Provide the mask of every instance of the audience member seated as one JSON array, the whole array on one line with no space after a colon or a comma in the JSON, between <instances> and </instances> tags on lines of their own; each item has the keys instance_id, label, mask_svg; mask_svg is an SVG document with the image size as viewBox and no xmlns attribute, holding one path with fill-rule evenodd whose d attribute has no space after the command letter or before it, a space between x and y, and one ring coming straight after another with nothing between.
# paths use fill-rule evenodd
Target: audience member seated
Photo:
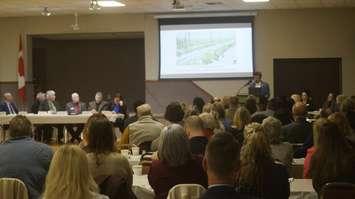
<instances>
[{"instance_id":1,"label":"audience member seated","mask_svg":"<svg viewBox=\"0 0 355 199\"><path fill-rule=\"evenodd\" d=\"M306 110L309 111L314 111L315 109L314 104L313 104L311 96L309 96L309 91L303 91L301 94L301 102L306 105Z\"/></svg>"},{"instance_id":2,"label":"audience member seated","mask_svg":"<svg viewBox=\"0 0 355 199\"><path fill-rule=\"evenodd\" d=\"M180 103L176 102L171 102L166 108L165 110L164 119L161 121L164 126L167 126L171 124L178 124L183 125L183 121L185 113L184 112L182 107ZM151 149L152 151L156 151L158 150L158 146L161 139L161 134L158 138L153 141L151 145Z\"/></svg>"},{"instance_id":3,"label":"audience member seated","mask_svg":"<svg viewBox=\"0 0 355 199\"><path fill-rule=\"evenodd\" d=\"M133 144L137 146L138 146L145 143L150 143L159 137L162 129L164 125L157 121L153 118L150 105L146 104L144 104L136 108L137 109L138 121L135 122L129 125L126 129L121 138L121 140L120 144Z\"/></svg>"},{"instance_id":4,"label":"audience member seated","mask_svg":"<svg viewBox=\"0 0 355 199\"><path fill-rule=\"evenodd\" d=\"M245 106L248 110L251 115L255 113L258 109L257 106L257 102L255 97L251 95L249 96L248 96L247 100L246 98Z\"/></svg>"},{"instance_id":5,"label":"audience member seated","mask_svg":"<svg viewBox=\"0 0 355 199\"><path fill-rule=\"evenodd\" d=\"M45 102L46 97L45 93L41 92L39 92L36 94L36 98L34 102L31 107L30 112L36 114L38 113L40 106L40 105L44 100Z\"/></svg>"},{"instance_id":6,"label":"audience member seated","mask_svg":"<svg viewBox=\"0 0 355 199\"><path fill-rule=\"evenodd\" d=\"M232 133L232 134L236 139L239 143L243 143L244 139L244 127L251 122L251 117L249 112L244 106L240 106L235 113L232 126L226 130L228 131L226 132Z\"/></svg>"},{"instance_id":7,"label":"audience member seated","mask_svg":"<svg viewBox=\"0 0 355 199\"><path fill-rule=\"evenodd\" d=\"M354 97L347 97L342 103L340 109L340 111L344 113L348 120L352 129L355 129L355 101Z\"/></svg>"},{"instance_id":8,"label":"audience member seated","mask_svg":"<svg viewBox=\"0 0 355 199\"><path fill-rule=\"evenodd\" d=\"M341 108L342 103L344 102L347 97L347 96L340 94L341 95L337 95L336 100L336 111L334 112L339 112Z\"/></svg>"},{"instance_id":9,"label":"audience member seated","mask_svg":"<svg viewBox=\"0 0 355 199\"><path fill-rule=\"evenodd\" d=\"M208 176L208 182L209 186L207 191L200 199L246 199L250 197L240 195L236 192L235 185L235 181L239 167L240 159L240 145L233 137L233 136L227 133L220 133L213 136L207 146L206 155L203 164Z\"/></svg>"},{"instance_id":10,"label":"audience member seated","mask_svg":"<svg viewBox=\"0 0 355 199\"><path fill-rule=\"evenodd\" d=\"M258 115L253 115L251 118L251 123L253 123L253 122L261 124L263 121L263 120L267 118L269 116L267 116L263 114L256 114Z\"/></svg>"},{"instance_id":11,"label":"audience member seated","mask_svg":"<svg viewBox=\"0 0 355 199\"><path fill-rule=\"evenodd\" d=\"M85 152L77 146L73 145L64 145L59 148L54 155L52 162L51 162L48 174L46 178L45 190L43 194L43 199L101 199L110 199L106 196L98 194L98 187L91 175L89 171L88 162Z\"/></svg>"},{"instance_id":12,"label":"audience member seated","mask_svg":"<svg viewBox=\"0 0 355 199\"><path fill-rule=\"evenodd\" d=\"M212 109L212 113L218 122L221 130L223 132L225 132L225 129L229 127L230 127L231 124L226 120L225 114L225 110L223 105L222 102L217 102L213 104Z\"/></svg>"},{"instance_id":13,"label":"audience member seated","mask_svg":"<svg viewBox=\"0 0 355 199\"><path fill-rule=\"evenodd\" d=\"M312 136L312 128L310 124L306 121L306 112L307 106L302 103L297 103L293 106L292 111L294 120L295 121L285 126L283 126L282 130L282 134L283 140L292 143L303 143L306 141L307 137Z\"/></svg>"},{"instance_id":14,"label":"audience member seated","mask_svg":"<svg viewBox=\"0 0 355 199\"><path fill-rule=\"evenodd\" d=\"M170 189L177 184L199 184L207 188L207 177L202 167L202 157L192 155L190 149L188 137L183 128L183 127L177 124L173 124L164 128L162 134L162 139L159 145L158 154L159 160L153 160L148 177L149 183L154 190L156 199L165 199Z\"/></svg>"},{"instance_id":15,"label":"audience member seated","mask_svg":"<svg viewBox=\"0 0 355 199\"><path fill-rule=\"evenodd\" d=\"M271 149L261 124L255 123L245 126L245 140L241 150L241 166L237 180L238 188L240 193L265 199L272 199L276 198L281 199L288 199L290 192L290 185L288 181L289 176L286 167L281 164L275 163L272 157Z\"/></svg>"},{"instance_id":16,"label":"audience member seated","mask_svg":"<svg viewBox=\"0 0 355 199\"><path fill-rule=\"evenodd\" d=\"M78 93L74 93L71 95L72 101L66 104L66 110L69 116L70 115L76 115L80 114L84 111L86 111L86 104L80 101L80 98ZM81 140L80 136L84 126L83 124L66 124L66 128L72 137L71 140L71 141L73 144L76 139L80 144ZM74 127L76 127L76 130L74 130Z\"/></svg>"},{"instance_id":17,"label":"audience member seated","mask_svg":"<svg viewBox=\"0 0 355 199\"><path fill-rule=\"evenodd\" d=\"M89 109L87 110L98 112L105 111L109 110L109 103L103 100L103 96L102 92L97 92L95 95L95 100L90 102L89 103Z\"/></svg>"},{"instance_id":18,"label":"audience member seated","mask_svg":"<svg viewBox=\"0 0 355 199\"><path fill-rule=\"evenodd\" d=\"M199 114L203 112L203 108L205 104L205 101L200 97L195 97L193 100L193 107L197 112Z\"/></svg>"},{"instance_id":19,"label":"audience member seated","mask_svg":"<svg viewBox=\"0 0 355 199\"><path fill-rule=\"evenodd\" d=\"M340 112L337 112L332 114L327 118L331 121L337 124L338 126L338 127L345 137L350 144L355 148L355 135L354 131L351 127L349 123L349 122L344 114Z\"/></svg>"},{"instance_id":20,"label":"audience member seated","mask_svg":"<svg viewBox=\"0 0 355 199\"><path fill-rule=\"evenodd\" d=\"M321 189L326 183L335 182L344 182L351 183L355 184L355 174L354 170L355 166L355 155L354 151L350 146L346 140L344 136L338 127L335 123L329 121L324 124L320 127L320 133L316 150L313 155L311 162L310 169L310 175L312 178L312 182L313 186L317 193L320 193Z\"/></svg>"},{"instance_id":21,"label":"audience member seated","mask_svg":"<svg viewBox=\"0 0 355 199\"><path fill-rule=\"evenodd\" d=\"M3 102L0 103L0 112L6 112L6 114L16 114L18 113L18 109L14 101L13 97L11 93L4 93L3 98L4 98Z\"/></svg>"},{"instance_id":22,"label":"audience member seated","mask_svg":"<svg viewBox=\"0 0 355 199\"><path fill-rule=\"evenodd\" d=\"M189 138L190 148L192 154L195 155L199 155L204 156L205 152L205 148L208 142L208 138L205 135L203 131L203 123L201 119L197 116L191 116L185 119L185 129L187 134Z\"/></svg>"},{"instance_id":23,"label":"audience member seated","mask_svg":"<svg viewBox=\"0 0 355 199\"><path fill-rule=\"evenodd\" d=\"M58 112L56 111L62 111L62 109L58 102L56 100L56 94L54 90L48 90L46 93L46 100L45 100L41 103L39 107L39 111L43 111L48 112L54 114ZM57 137L58 139L58 143L62 143L61 139L64 137L64 124L52 124L48 125L43 125L44 133L44 141L47 142L45 141L49 142L50 138L52 137L53 127L57 128L58 129L58 133Z\"/></svg>"},{"instance_id":24,"label":"audience member seated","mask_svg":"<svg viewBox=\"0 0 355 199\"><path fill-rule=\"evenodd\" d=\"M110 110L115 113L119 113L124 115L124 118L117 118L114 124L114 126L119 128L122 133L124 130L124 120L128 117L127 108L126 104L124 103L123 98L121 95L122 94L117 93L114 97L114 98L110 105L109 106L109 110Z\"/></svg>"},{"instance_id":25,"label":"audience member seated","mask_svg":"<svg viewBox=\"0 0 355 199\"><path fill-rule=\"evenodd\" d=\"M202 121L203 125L203 131L206 137L209 139L214 135L216 131L220 132L220 127L219 123L215 117L214 117L212 113L203 113L199 115L199 117Z\"/></svg>"},{"instance_id":26,"label":"audience member seated","mask_svg":"<svg viewBox=\"0 0 355 199\"><path fill-rule=\"evenodd\" d=\"M310 174L309 171L311 162L314 152L315 152L318 145L318 141L320 133L320 130L321 126L325 124L328 120L324 118L320 118L316 120L313 125L313 138L314 142L313 146L307 149L307 153L305 157L303 173L303 178L310 178Z\"/></svg>"},{"instance_id":27,"label":"audience member seated","mask_svg":"<svg viewBox=\"0 0 355 199\"><path fill-rule=\"evenodd\" d=\"M269 100L267 103L266 110L262 111L258 111L253 114L252 117L256 116L257 115L264 115L268 117L270 116L274 116L275 111L277 106L277 100L273 98L274 99Z\"/></svg>"},{"instance_id":28,"label":"audience member seated","mask_svg":"<svg viewBox=\"0 0 355 199\"><path fill-rule=\"evenodd\" d=\"M203 113L211 113L213 108L213 104L211 103L206 103L203 107Z\"/></svg>"},{"instance_id":29,"label":"audience member seated","mask_svg":"<svg viewBox=\"0 0 355 199\"><path fill-rule=\"evenodd\" d=\"M328 109L332 112L336 112L338 111L337 109L337 105L335 97L333 93L329 93L325 102L323 103L322 108L323 109L325 110Z\"/></svg>"},{"instance_id":30,"label":"audience member seated","mask_svg":"<svg viewBox=\"0 0 355 199\"><path fill-rule=\"evenodd\" d=\"M128 161L124 156L120 154L116 148L115 143L115 135L113 131L113 127L110 121L102 114L95 114L89 118L92 118L88 124L87 129L87 136L88 142L87 147L89 168L94 179L98 185L101 185L108 177L113 176L119 176L123 178L127 181L130 188L132 187L132 170L130 165Z\"/></svg>"},{"instance_id":31,"label":"audience member seated","mask_svg":"<svg viewBox=\"0 0 355 199\"><path fill-rule=\"evenodd\" d=\"M278 161L282 163L289 168L291 167L293 158L293 146L289 143L285 142L281 142L280 138L282 125L280 121L278 119L269 116L269 117L265 119L262 123L262 126L267 137L271 147L271 151L273 159Z\"/></svg>"},{"instance_id":32,"label":"audience member seated","mask_svg":"<svg viewBox=\"0 0 355 199\"><path fill-rule=\"evenodd\" d=\"M230 98L229 103L229 107L230 108L226 109L225 114L226 120L228 120L231 125L233 122L234 116L236 111L239 106L239 100L237 96L233 96L231 97Z\"/></svg>"},{"instance_id":33,"label":"audience member seated","mask_svg":"<svg viewBox=\"0 0 355 199\"><path fill-rule=\"evenodd\" d=\"M125 118L124 125L124 129L126 129L128 125L137 121L138 119L137 111L137 107L144 104L144 102L140 100L136 101L133 104L132 108L134 112L134 114L130 116L126 119Z\"/></svg>"},{"instance_id":34,"label":"audience member seated","mask_svg":"<svg viewBox=\"0 0 355 199\"><path fill-rule=\"evenodd\" d=\"M285 97L280 97L282 98L275 98L277 102L277 106L274 115L274 117L280 120L283 126L291 123L292 121L292 108L293 100L289 98Z\"/></svg>"},{"instance_id":35,"label":"audience member seated","mask_svg":"<svg viewBox=\"0 0 355 199\"><path fill-rule=\"evenodd\" d=\"M31 137L32 133L31 126L31 122L26 117L18 115L12 119L9 124L9 129L10 139L3 144L0 144L0 178L17 178L24 182L28 190L30 199L38 199L43 190L43 187L53 153L51 149L47 145L34 141ZM60 174L60 171L55 171Z\"/></svg>"}]
</instances>

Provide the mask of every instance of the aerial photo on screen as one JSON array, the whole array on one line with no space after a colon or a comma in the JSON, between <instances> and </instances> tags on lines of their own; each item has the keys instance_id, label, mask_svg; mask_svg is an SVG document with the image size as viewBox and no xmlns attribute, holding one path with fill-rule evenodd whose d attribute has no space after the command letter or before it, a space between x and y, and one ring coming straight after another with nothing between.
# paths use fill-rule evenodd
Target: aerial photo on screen
<instances>
[{"instance_id":1,"label":"aerial photo on screen","mask_svg":"<svg viewBox=\"0 0 355 199\"><path fill-rule=\"evenodd\" d=\"M236 42L236 33L234 30L218 29L209 29L207 30L190 30L178 33L176 40L177 49L176 54L177 59L176 61L176 65L233 65L237 63Z\"/></svg>"}]
</instances>

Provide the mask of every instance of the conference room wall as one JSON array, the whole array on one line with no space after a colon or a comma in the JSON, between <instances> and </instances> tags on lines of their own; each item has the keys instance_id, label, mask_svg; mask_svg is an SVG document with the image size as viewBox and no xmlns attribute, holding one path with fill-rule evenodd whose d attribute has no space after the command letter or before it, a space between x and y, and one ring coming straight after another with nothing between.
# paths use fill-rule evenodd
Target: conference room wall
<instances>
[{"instance_id":1,"label":"conference room wall","mask_svg":"<svg viewBox=\"0 0 355 199\"><path fill-rule=\"evenodd\" d=\"M258 14L255 18L255 57L256 69L262 72L264 79L270 83L271 91L273 90L273 58L297 58L342 57L342 78L343 92L348 95L355 93L355 85L352 80L355 73L355 8L330 8L328 9L275 10L258 11ZM54 16L52 17L34 17L0 18L0 82L11 82L16 83L17 50L19 33L28 34L74 33L70 26L73 22L73 16ZM157 21L152 14L113 14L111 15L93 15L79 16L80 32L134 32L145 31L145 46L146 80L158 80L159 68L159 53ZM206 80L194 82L212 95L231 95L246 81L235 80ZM31 66L28 65L27 75L31 77ZM25 52L26 59L29 52Z\"/></svg>"}]
</instances>

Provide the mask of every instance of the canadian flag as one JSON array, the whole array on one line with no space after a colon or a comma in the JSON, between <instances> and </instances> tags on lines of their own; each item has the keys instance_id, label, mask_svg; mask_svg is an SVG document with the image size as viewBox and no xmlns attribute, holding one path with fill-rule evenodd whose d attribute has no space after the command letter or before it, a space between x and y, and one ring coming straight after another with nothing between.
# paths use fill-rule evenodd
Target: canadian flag
<instances>
[{"instance_id":1,"label":"canadian flag","mask_svg":"<svg viewBox=\"0 0 355 199\"><path fill-rule=\"evenodd\" d=\"M19 41L19 46L18 63L18 95L19 97L22 101L23 103L26 99L25 90L25 68L23 58L23 57L22 38L20 34Z\"/></svg>"}]
</instances>

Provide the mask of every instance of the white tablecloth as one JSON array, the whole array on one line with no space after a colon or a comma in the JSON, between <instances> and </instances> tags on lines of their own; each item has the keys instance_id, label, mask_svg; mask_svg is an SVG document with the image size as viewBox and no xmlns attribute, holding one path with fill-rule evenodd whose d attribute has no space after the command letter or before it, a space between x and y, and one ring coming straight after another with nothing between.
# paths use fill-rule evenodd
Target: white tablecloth
<instances>
[{"instance_id":1,"label":"white tablecloth","mask_svg":"<svg viewBox=\"0 0 355 199\"><path fill-rule=\"evenodd\" d=\"M290 184L290 199L317 199L317 195L312 185L312 180L310 179L294 179ZM139 199L147 199L154 198L154 192L150 185L149 184L147 175L143 175L139 176L134 175L133 178L133 190L136 195Z\"/></svg>"},{"instance_id":2,"label":"white tablecloth","mask_svg":"<svg viewBox=\"0 0 355 199\"><path fill-rule=\"evenodd\" d=\"M292 199L316 199L318 198L317 194L314 189L312 185L312 180L310 179L294 179L290 184L290 191L291 193L289 198Z\"/></svg>"},{"instance_id":3,"label":"white tablecloth","mask_svg":"<svg viewBox=\"0 0 355 199\"><path fill-rule=\"evenodd\" d=\"M22 114L24 115L30 120L32 124L73 124L86 123L87 119L93 114L89 112L84 114L76 115L67 115L66 112L59 112L56 114ZM0 125L8 124L15 115L0 115ZM104 113L109 120L113 122L118 118L124 117L123 114Z\"/></svg>"}]
</instances>

